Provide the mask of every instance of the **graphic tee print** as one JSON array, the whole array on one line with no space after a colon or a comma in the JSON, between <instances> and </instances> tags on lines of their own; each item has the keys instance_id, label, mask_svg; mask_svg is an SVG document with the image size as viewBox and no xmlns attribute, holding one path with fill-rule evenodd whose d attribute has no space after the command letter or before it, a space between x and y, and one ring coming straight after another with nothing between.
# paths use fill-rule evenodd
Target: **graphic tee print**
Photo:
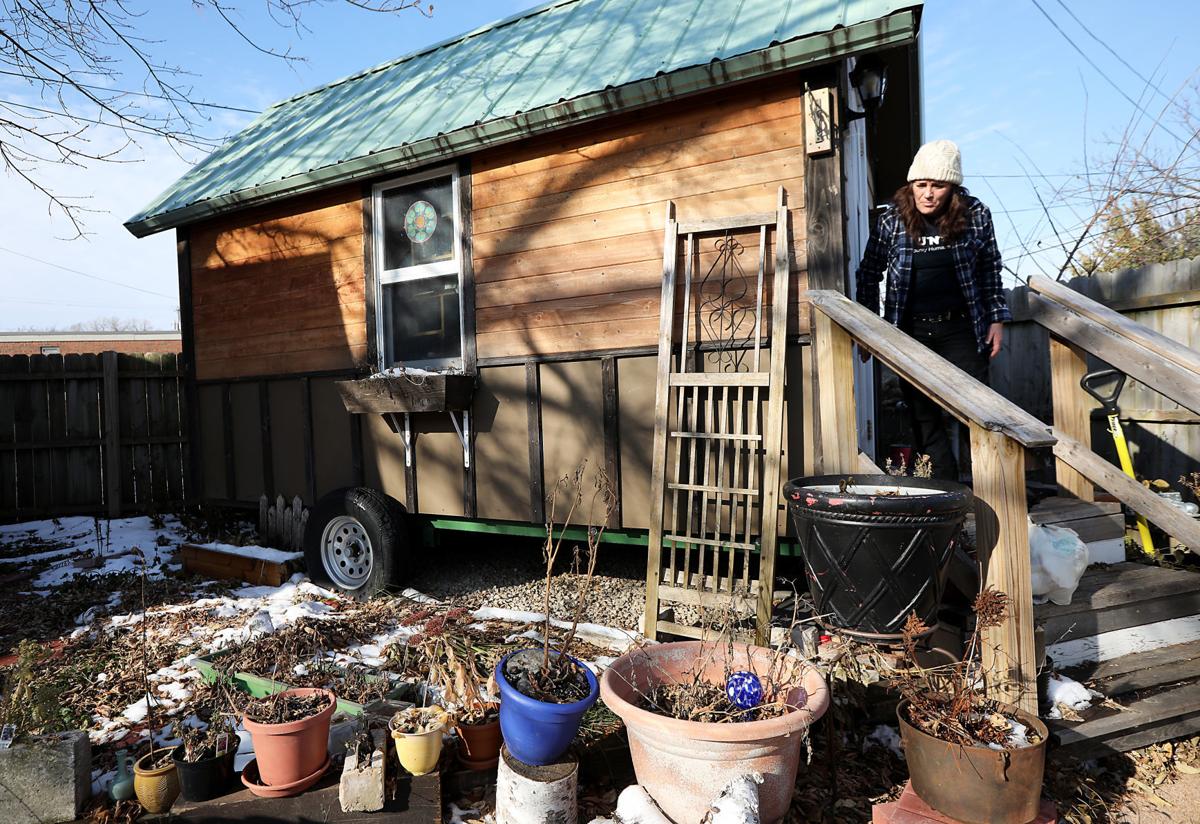
<instances>
[{"instance_id":1,"label":"graphic tee print","mask_svg":"<svg viewBox=\"0 0 1200 824\"><path fill-rule=\"evenodd\" d=\"M943 238L936 224L924 220L925 233L914 243L912 269L912 281L907 312L919 314L937 313L965 308L965 302L955 271L953 249L962 243L963 239L951 242Z\"/></svg>"}]
</instances>

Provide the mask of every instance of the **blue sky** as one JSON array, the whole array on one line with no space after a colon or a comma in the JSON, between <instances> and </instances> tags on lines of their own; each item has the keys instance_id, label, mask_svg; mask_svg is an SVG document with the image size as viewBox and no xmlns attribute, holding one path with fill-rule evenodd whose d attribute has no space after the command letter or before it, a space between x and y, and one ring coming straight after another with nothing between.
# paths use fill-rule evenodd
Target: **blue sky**
<instances>
[{"instance_id":1,"label":"blue sky","mask_svg":"<svg viewBox=\"0 0 1200 824\"><path fill-rule=\"evenodd\" d=\"M1167 104L1133 72L1152 78L1166 95L1200 79L1194 41L1200 30L1200 4L1179 0L1132 4L1100 0L1036 0L1097 65L1090 66L1049 23L1032 0L930 0L923 19L925 138L951 138L962 146L967 186L994 209L1001 247L1009 264L1023 275L1056 271L1062 256L1061 245L1087 216L1087 194L1082 188L1085 156L1095 172L1136 113L1126 94L1154 117ZM67 325L105 315L142 319L166 329L175 323L176 268L173 232L136 241L120 225L196 160L148 140L126 156L138 162L53 170L51 180L59 190L89 197L88 238L67 241L71 228L60 218L46 215L46 206L22 181L0 177L0 197L6 216L0 246L0 330ZM193 87L208 101L254 109L532 6L522 0L442 0L428 18L412 11L387 17L346 7L310 8L303 20L309 31L299 37L248 11L243 24L264 42L308 58L303 64L263 56L241 42L217 19L185 2L144 4L151 10L143 19L149 37L164 41L158 49L194 74ZM215 109L207 131L216 137L236 129L252 115ZM0 79L0 99L29 93L8 77ZM1150 146L1179 145L1161 131L1151 137ZM1043 216L1037 194L1050 206L1053 226ZM1099 40L1094 39L1066 12L1069 8ZM1113 48L1133 69L1126 67L1106 49ZM1178 133L1170 112L1164 122ZM239 4L257 11L260 3Z\"/></svg>"}]
</instances>

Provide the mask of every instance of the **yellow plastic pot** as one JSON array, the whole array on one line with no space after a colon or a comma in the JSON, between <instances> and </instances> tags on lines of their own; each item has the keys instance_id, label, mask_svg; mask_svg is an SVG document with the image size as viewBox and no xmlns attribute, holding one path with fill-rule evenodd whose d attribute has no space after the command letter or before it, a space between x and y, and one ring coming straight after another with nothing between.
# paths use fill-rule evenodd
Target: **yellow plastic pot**
<instances>
[{"instance_id":1,"label":"yellow plastic pot","mask_svg":"<svg viewBox=\"0 0 1200 824\"><path fill-rule=\"evenodd\" d=\"M178 774L175 764L169 760L167 766L150 770L149 765L154 758L163 755L167 750L157 750L144 756L136 762L134 769L134 789L139 803L151 814L165 813L170 809L180 792L180 786Z\"/></svg>"},{"instance_id":2,"label":"yellow plastic pot","mask_svg":"<svg viewBox=\"0 0 1200 824\"><path fill-rule=\"evenodd\" d=\"M430 773L436 769L443 746L443 730L445 725L444 721L434 730L421 733L406 733L393 729L391 731L400 763L403 768L413 775L422 775Z\"/></svg>"}]
</instances>

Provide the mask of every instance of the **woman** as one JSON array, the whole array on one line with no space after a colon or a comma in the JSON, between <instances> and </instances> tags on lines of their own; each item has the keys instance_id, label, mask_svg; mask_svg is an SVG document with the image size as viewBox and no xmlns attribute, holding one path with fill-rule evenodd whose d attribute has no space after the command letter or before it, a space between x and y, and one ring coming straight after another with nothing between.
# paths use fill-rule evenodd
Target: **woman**
<instances>
[{"instance_id":1,"label":"woman","mask_svg":"<svg viewBox=\"0 0 1200 824\"><path fill-rule=\"evenodd\" d=\"M953 141L937 140L920 147L908 172L908 183L897 191L892 202L878 215L857 274L857 301L878 314L881 279L888 276L883 317L980 382L988 383L988 363L1001 349L1004 322L1012 320L1001 285L1001 261L989 208L962 187L961 154ZM959 469L952 451L948 429L951 422L938 404L906 384L905 393L910 409L916 448L931 459L934 477L958 481Z\"/></svg>"}]
</instances>

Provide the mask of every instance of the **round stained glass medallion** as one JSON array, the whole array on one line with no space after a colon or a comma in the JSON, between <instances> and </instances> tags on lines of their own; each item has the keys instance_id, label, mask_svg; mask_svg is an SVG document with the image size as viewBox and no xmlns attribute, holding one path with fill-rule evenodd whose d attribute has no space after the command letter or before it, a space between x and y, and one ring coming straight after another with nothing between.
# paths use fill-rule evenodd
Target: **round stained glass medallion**
<instances>
[{"instance_id":1,"label":"round stained glass medallion","mask_svg":"<svg viewBox=\"0 0 1200 824\"><path fill-rule=\"evenodd\" d=\"M428 201L418 200L411 204L406 212L404 222L405 232L413 243L422 243L426 241L433 235L437 225L437 214L434 208Z\"/></svg>"}]
</instances>

